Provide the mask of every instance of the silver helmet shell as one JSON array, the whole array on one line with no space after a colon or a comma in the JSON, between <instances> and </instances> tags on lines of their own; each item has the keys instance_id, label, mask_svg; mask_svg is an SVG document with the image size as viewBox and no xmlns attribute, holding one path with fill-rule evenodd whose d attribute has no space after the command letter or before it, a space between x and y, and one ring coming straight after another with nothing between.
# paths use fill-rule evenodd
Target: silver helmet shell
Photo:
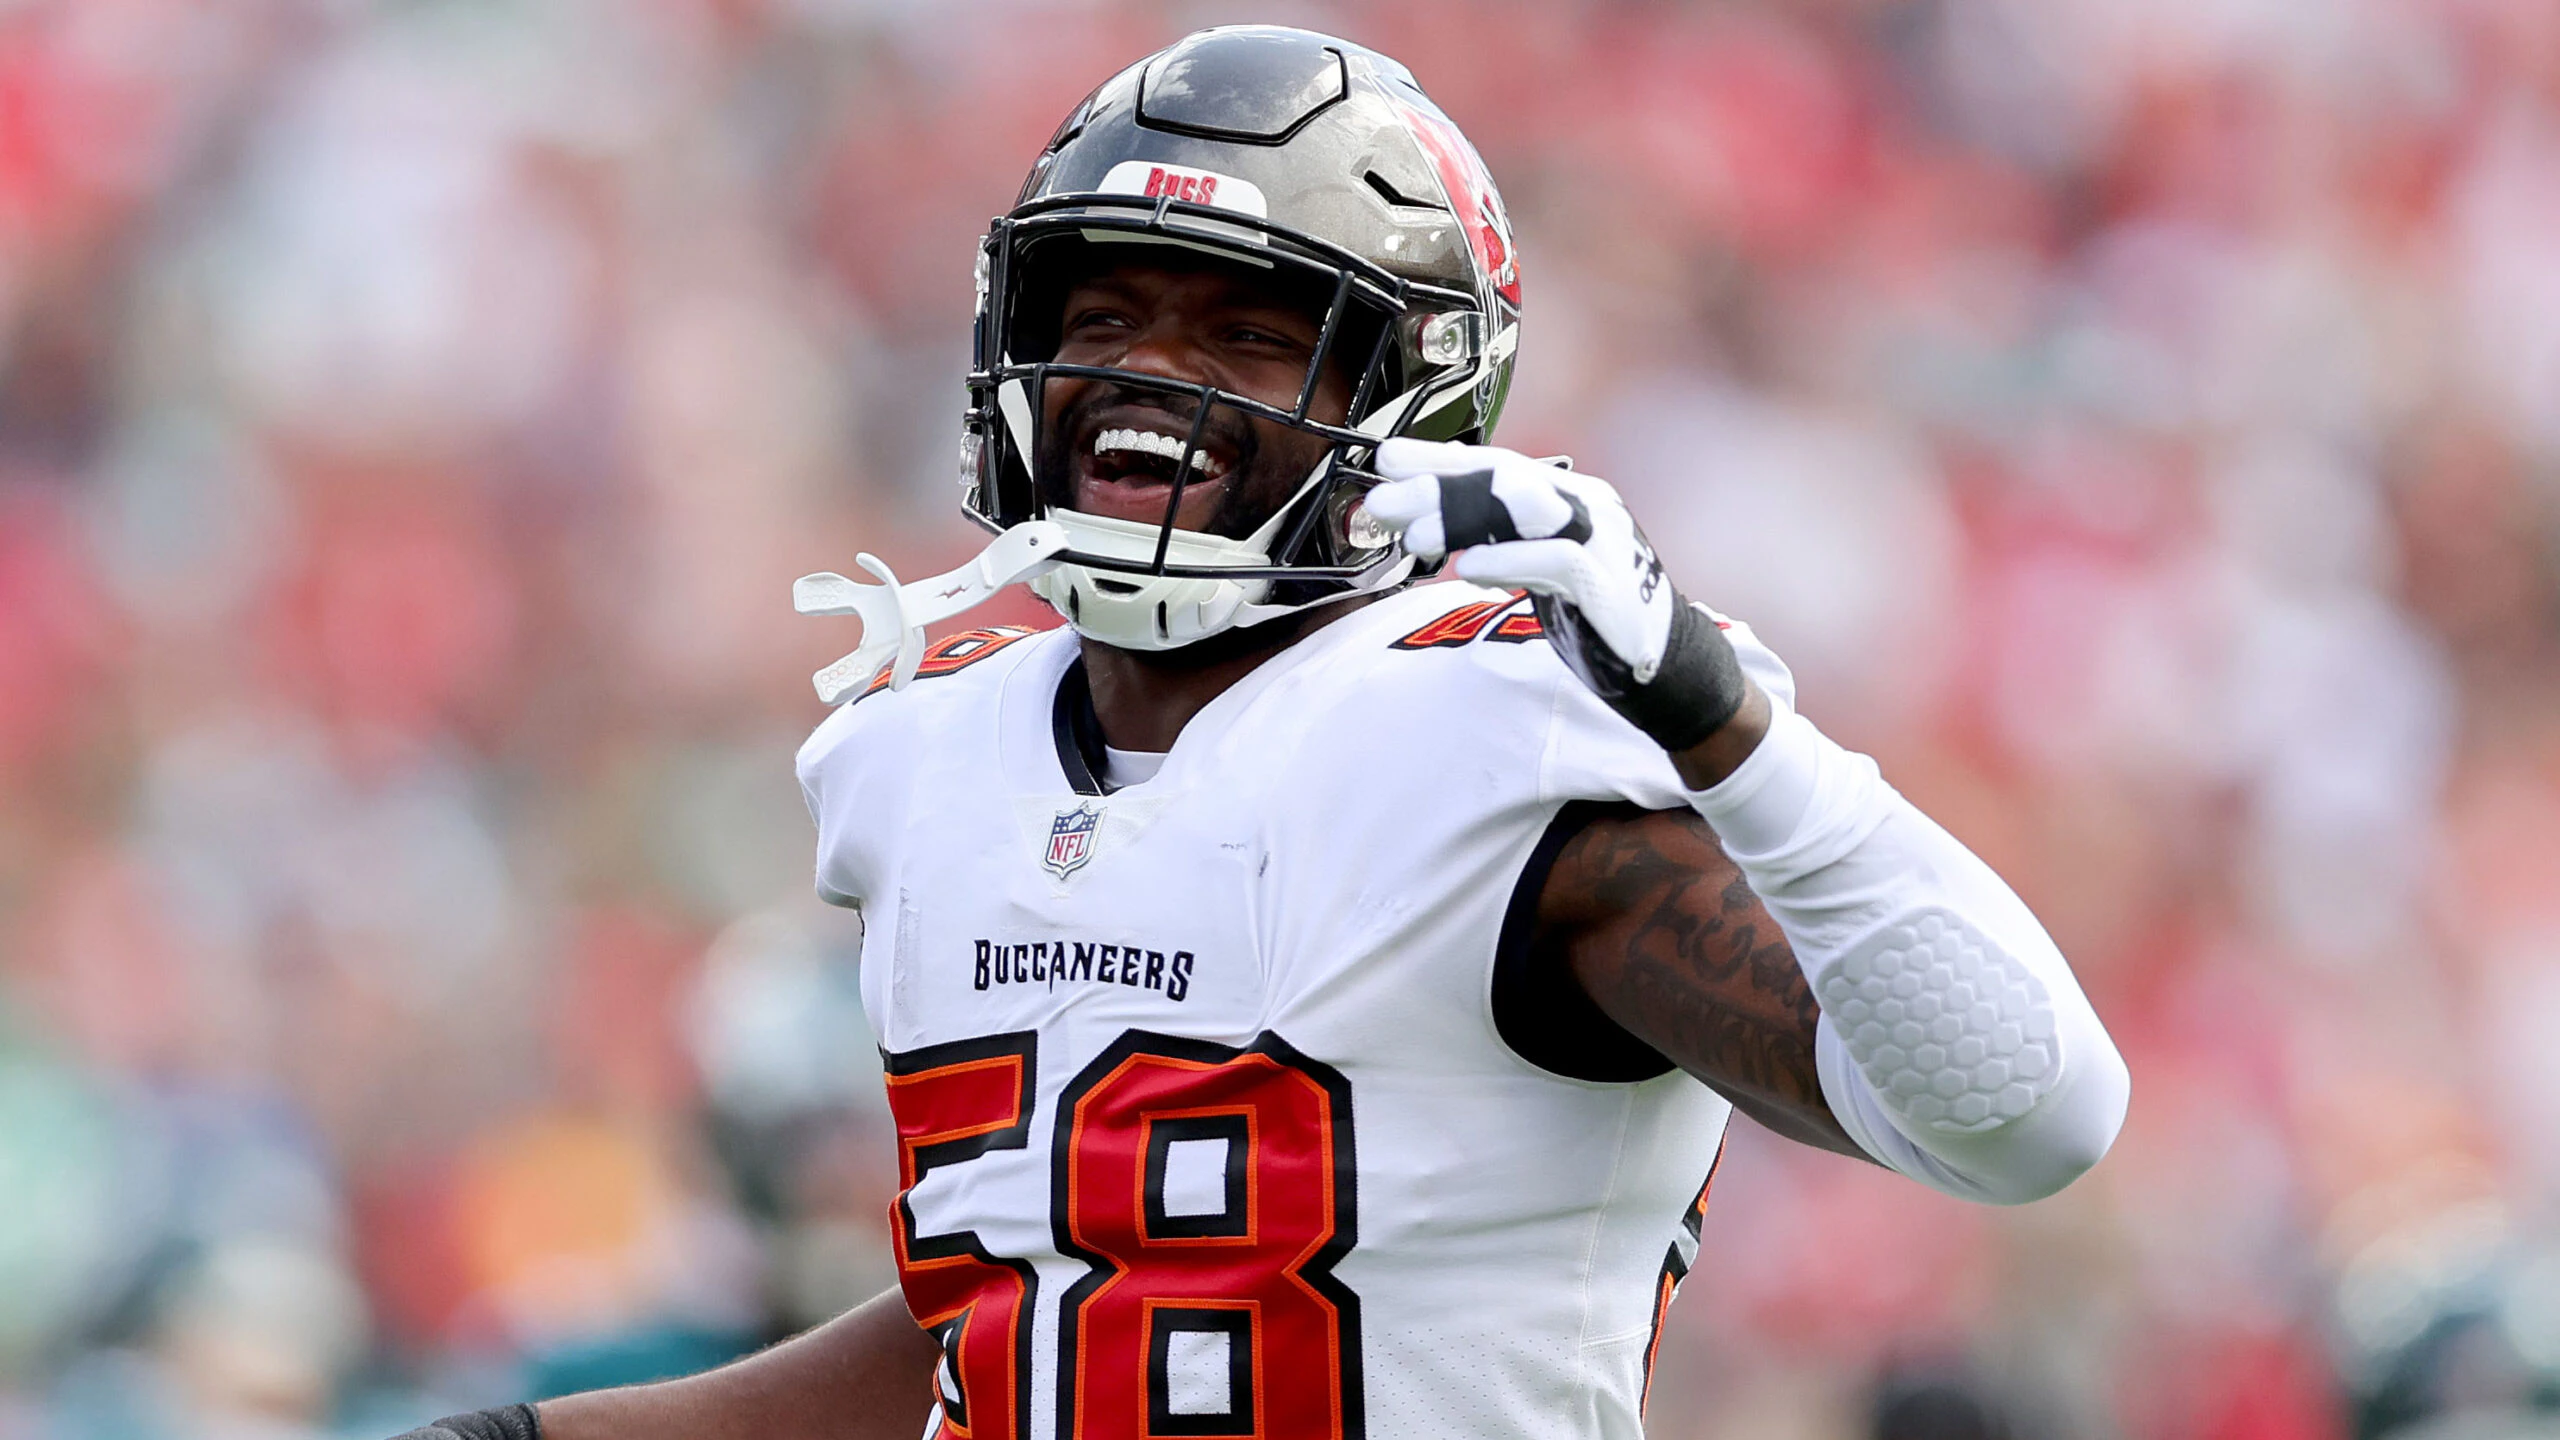
<instances>
[{"instance_id":1,"label":"silver helmet shell","mask_svg":"<svg viewBox=\"0 0 2560 1440\"><path fill-rule=\"evenodd\" d=\"M1034 588L1086 636L1132 649L1166 649L1324 601L1391 587L1413 579L1417 565L1357 512L1375 443L1396 434L1480 442L1490 436L1508 387L1517 340L1520 288L1513 238L1501 201L1473 147L1394 59L1309 30L1237 25L1201 31L1111 77L1072 112L1037 159L1012 211L992 222L979 255L975 352L963 458L964 510L994 531L1045 518L1067 529L1070 551ZM1056 364L1059 278L1102 245L1167 245L1205 252L1328 296L1316 355L1293 406L1130 371ZM1220 406L1325 437L1326 452L1280 509L1243 536L1210 535L1173 525L1201 425L1180 460L1163 522L1146 524L1079 514L1041 477L1043 392L1052 380L1073 377L1186 396L1196 421ZM1345 424L1308 414L1325 363L1350 371L1354 398Z\"/></svg>"}]
</instances>

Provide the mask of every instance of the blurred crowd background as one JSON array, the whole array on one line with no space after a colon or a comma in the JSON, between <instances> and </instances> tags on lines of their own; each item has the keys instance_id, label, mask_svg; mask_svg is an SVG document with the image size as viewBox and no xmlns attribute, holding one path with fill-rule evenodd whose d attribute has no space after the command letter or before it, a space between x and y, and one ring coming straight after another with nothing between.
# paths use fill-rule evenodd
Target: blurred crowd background
<instances>
[{"instance_id":1,"label":"blurred crowd background","mask_svg":"<svg viewBox=\"0 0 2560 1440\"><path fill-rule=\"evenodd\" d=\"M790 752L820 716L805 676L852 644L850 627L791 615L788 582L872 548L912 575L970 554L955 472L973 242L1060 116L1106 73L1201 23L1279 18L1401 55L1485 152L1519 226L1528 308L1507 441L1617 480L1692 593L1752 620L1799 671L1806 708L2012 876L2072 956L2135 1070L2136 1109L2113 1158L2060 1199L2013 1213L1966 1209L1866 1167L1741 1136L1661 1356L1652 1433L1723 1440L2251 1440L2560 1434L2560 7L2547 0L1889 0L906 4L883 0L18 0L0 5L0 1437L10 1440L377 1438L444 1411L698 1367L813 1322L884 1287L891 1144L852 973L858 919L815 902Z\"/></svg>"}]
</instances>

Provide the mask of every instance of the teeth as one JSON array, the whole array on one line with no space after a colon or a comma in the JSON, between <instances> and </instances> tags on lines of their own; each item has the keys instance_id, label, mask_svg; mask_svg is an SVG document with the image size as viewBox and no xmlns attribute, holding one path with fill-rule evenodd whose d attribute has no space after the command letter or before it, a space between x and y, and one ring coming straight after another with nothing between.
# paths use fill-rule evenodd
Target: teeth
<instances>
[{"instance_id":1,"label":"teeth","mask_svg":"<svg viewBox=\"0 0 2560 1440\"><path fill-rule=\"evenodd\" d=\"M1185 447L1181 439L1160 433L1131 428L1104 429L1094 442L1093 453L1098 455L1120 451L1134 451L1178 461ZM1222 461L1202 450L1191 455L1191 467L1206 478L1217 479L1226 468Z\"/></svg>"}]
</instances>

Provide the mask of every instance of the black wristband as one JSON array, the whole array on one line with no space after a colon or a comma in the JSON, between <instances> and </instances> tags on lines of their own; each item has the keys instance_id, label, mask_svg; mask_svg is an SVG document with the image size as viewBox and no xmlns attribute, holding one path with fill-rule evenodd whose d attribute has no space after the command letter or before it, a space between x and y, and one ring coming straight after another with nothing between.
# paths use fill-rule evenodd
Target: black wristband
<instances>
[{"instance_id":1,"label":"black wristband","mask_svg":"<svg viewBox=\"0 0 2560 1440\"><path fill-rule=\"evenodd\" d=\"M520 1404L442 1418L421 1429L412 1431L394 1440L540 1440L540 1427L537 1414L531 1405Z\"/></svg>"},{"instance_id":2,"label":"black wristband","mask_svg":"<svg viewBox=\"0 0 2560 1440\"><path fill-rule=\"evenodd\" d=\"M1734 716L1747 692L1737 653L1713 618L1674 592L1673 615L1663 660L1651 682L1639 684L1626 664L1586 626L1577 612L1557 599L1543 595L1533 598L1541 625L1563 659L1611 707L1669 752L1683 751L1705 740Z\"/></svg>"}]
</instances>

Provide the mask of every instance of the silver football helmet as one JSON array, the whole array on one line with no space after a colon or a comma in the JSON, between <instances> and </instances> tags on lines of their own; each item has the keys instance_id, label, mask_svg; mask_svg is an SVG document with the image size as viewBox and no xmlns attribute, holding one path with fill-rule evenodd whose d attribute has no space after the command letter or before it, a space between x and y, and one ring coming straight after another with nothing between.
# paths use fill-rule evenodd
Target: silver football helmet
<instances>
[{"instance_id":1,"label":"silver football helmet","mask_svg":"<svg viewBox=\"0 0 2560 1440\"><path fill-rule=\"evenodd\" d=\"M1489 440L1508 388L1516 346L1521 285L1507 213L1476 151L1398 62L1353 43L1294 28L1236 25L1200 31L1112 76L1070 114L1036 160L1013 209L991 223L977 258L976 321L961 464L965 513L1001 537L982 556L946 575L904 585L874 556L859 557L879 586L830 574L806 577L794 592L803 613L862 615L863 647L815 677L830 703L889 663L893 687L913 675L927 624L970 607L1004 585L1026 580L1084 636L1127 649L1168 650L1334 599L1392 588L1416 578L1421 564L1360 510L1375 445L1392 436L1477 442ZM1063 286L1109 247L1162 246L1243 266L1321 306L1321 331L1295 402L1285 407L1210 386L1119 368L1057 363ZM1166 410L1189 419L1188 440L1151 437L1170 478L1163 519L1150 523L1078 512L1043 453L1045 387L1059 379L1096 380L1165 397ZM1201 439L1219 408L1323 438L1323 454L1274 512L1220 535L1176 525L1184 488L1202 467ZM1352 398L1343 424L1309 413L1328 364L1348 372Z\"/></svg>"},{"instance_id":2,"label":"silver football helmet","mask_svg":"<svg viewBox=\"0 0 2560 1440\"><path fill-rule=\"evenodd\" d=\"M1355 44L1298 29L1238 25L1201 31L1110 78L1068 117L1035 163L1014 209L991 225L980 254L976 341L963 460L966 512L997 532L1045 518L1065 531L1065 554L1032 585L1084 635L1130 649L1169 649L1329 599L1392 587L1412 578L1417 564L1357 510L1374 444L1391 435L1481 441L1489 436L1507 390L1517 339L1519 279L1508 218L1475 150L1398 62ZM1155 245L1209 252L1325 299L1317 351L1294 405L1283 408L1215 388L1112 368L1056 364L1059 284L1098 245ZM1192 419L1191 436L1173 462L1165 518L1148 524L1079 513L1041 472L1043 387L1065 377L1108 380L1128 389L1163 393ZM1240 536L1181 529L1174 522L1211 410L1222 407L1325 437L1327 451L1276 512ZM1344 361L1354 384L1348 424L1328 424L1308 414L1323 364Z\"/></svg>"}]
</instances>

